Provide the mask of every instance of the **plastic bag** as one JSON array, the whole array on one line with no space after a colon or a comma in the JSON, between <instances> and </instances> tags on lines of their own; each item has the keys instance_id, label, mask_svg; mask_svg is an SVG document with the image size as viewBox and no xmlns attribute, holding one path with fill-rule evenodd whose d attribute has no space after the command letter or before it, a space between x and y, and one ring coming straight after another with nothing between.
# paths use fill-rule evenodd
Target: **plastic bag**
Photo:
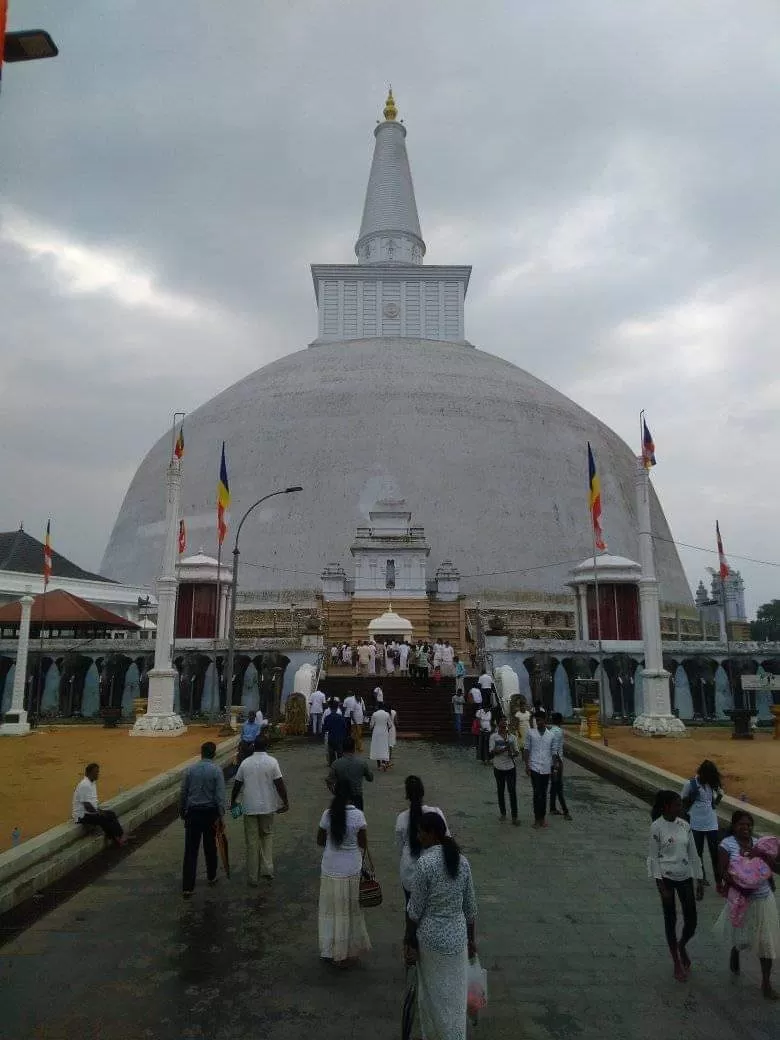
<instances>
[{"instance_id":1,"label":"plastic bag","mask_svg":"<svg viewBox=\"0 0 780 1040\"><path fill-rule=\"evenodd\" d=\"M487 979L487 971L482 968L478 956L469 962L467 978L467 1011L470 1017L475 1017L479 1011L485 1008L488 1000Z\"/></svg>"}]
</instances>

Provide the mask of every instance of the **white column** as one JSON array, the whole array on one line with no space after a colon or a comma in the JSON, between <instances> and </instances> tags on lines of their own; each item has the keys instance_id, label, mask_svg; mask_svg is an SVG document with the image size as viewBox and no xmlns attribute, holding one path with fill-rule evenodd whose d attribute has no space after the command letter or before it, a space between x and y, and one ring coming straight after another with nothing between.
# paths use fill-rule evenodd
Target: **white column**
<instances>
[{"instance_id":1,"label":"white column","mask_svg":"<svg viewBox=\"0 0 780 1040\"><path fill-rule=\"evenodd\" d=\"M24 696L26 683L31 612L34 600L32 596L26 595L21 600L21 614L17 648L11 706L0 728L0 735L25 735L30 733L30 726L27 720L27 713L24 709Z\"/></svg>"},{"instance_id":2,"label":"white column","mask_svg":"<svg viewBox=\"0 0 780 1040\"><path fill-rule=\"evenodd\" d=\"M590 638L587 599L587 586L580 584L575 587L576 595L576 618L577 638L587 642Z\"/></svg>"},{"instance_id":3,"label":"white column","mask_svg":"<svg viewBox=\"0 0 780 1040\"><path fill-rule=\"evenodd\" d=\"M229 628L230 595L231 584L224 583L221 587L221 597L222 601L221 610L220 639L227 639Z\"/></svg>"},{"instance_id":4,"label":"white column","mask_svg":"<svg viewBox=\"0 0 780 1040\"><path fill-rule=\"evenodd\" d=\"M156 586L158 605L154 666L148 673L149 682L147 712L136 720L130 735L157 736L175 736L184 734L187 730L180 717L174 713L174 699L176 672L171 661L174 632L177 585L176 565L181 483L180 459L173 457L168 468L165 538L161 571Z\"/></svg>"},{"instance_id":5,"label":"white column","mask_svg":"<svg viewBox=\"0 0 780 1040\"><path fill-rule=\"evenodd\" d=\"M636 485L639 550L642 571L639 586L641 621L645 661L642 675L643 713L635 719L634 730L638 733L650 736L674 735L685 735L685 727L681 720L672 715L669 688L669 674L663 666L658 584L655 571L650 508L650 487L649 474L640 457L637 461Z\"/></svg>"}]
</instances>

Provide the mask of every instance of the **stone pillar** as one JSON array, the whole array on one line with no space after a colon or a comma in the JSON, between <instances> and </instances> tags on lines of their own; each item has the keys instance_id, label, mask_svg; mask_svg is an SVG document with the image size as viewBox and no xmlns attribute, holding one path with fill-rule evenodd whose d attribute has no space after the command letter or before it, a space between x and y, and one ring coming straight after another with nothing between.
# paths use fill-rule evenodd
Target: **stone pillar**
<instances>
[{"instance_id":1,"label":"stone pillar","mask_svg":"<svg viewBox=\"0 0 780 1040\"><path fill-rule=\"evenodd\" d=\"M31 612L34 600L32 596L26 594L21 600L21 613L11 705L0 726L0 735L28 735L31 729L27 719L27 713L24 709L24 696L26 683Z\"/></svg>"},{"instance_id":2,"label":"stone pillar","mask_svg":"<svg viewBox=\"0 0 780 1040\"><path fill-rule=\"evenodd\" d=\"M642 674L643 713L635 719L633 727L635 732L646 736L685 735L685 725L671 713L669 686L669 674L663 666L658 584L655 571L650 512L650 487L649 474L639 458L636 476L636 484L639 546L641 569L639 586L641 621L645 664Z\"/></svg>"},{"instance_id":3,"label":"stone pillar","mask_svg":"<svg viewBox=\"0 0 780 1040\"><path fill-rule=\"evenodd\" d=\"M229 631L230 592L232 581L231 584L224 583L221 587L221 597L222 601L221 608L220 639L227 639Z\"/></svg>"},{"instance_id":4,"label":"stone pillar","mask_svg":"<svg viewBox=\"0 0 780 1040\"><path fill-rule=\"evenodd\" d=\"M587 642L590 638L587 600L587 587L580 584L576 586L577 614L577 626L578 628L577 637L582 640Z\"/></svg>"},{"instance_id":5,"label":"stone pillar","mask_svg":"<svg viewBox=\"0 0 780 1040\"><path fill-rule=\"evenodd\" d=\"M148 700L146 713L136 719L131 735L154 736L178 736L187 732L181 718L174 711L175 680L178 674L172 663L177 587L176 567L181 483L180 459L173 457L168 468L165 539L161 572L156 585L158 605L154 666L148 673Z\"/></svg>"}]
</instances>

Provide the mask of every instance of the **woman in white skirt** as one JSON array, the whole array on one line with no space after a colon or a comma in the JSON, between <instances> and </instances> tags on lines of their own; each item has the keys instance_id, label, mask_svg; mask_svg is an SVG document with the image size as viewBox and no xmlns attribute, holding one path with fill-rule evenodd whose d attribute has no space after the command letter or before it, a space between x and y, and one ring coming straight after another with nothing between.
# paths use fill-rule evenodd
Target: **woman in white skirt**
<instances>
[{"instance_id":1,"label":"woman in white skirt","mask_svg":"<svg viewBox=\"0 0 780 1040\"><path fill-rule=\"evenodd\" d=\"M353 805L349 785L342 781L338 781L330 808L323 813L317 836L317 844L325 850L322 855L318 924L320 957L341 966L346 966L371 949L359 896L363 852L367 846L367 825L365 815Z\"/></svg>"},{"instance_id":2,"label":"woman in white skirt","mask_svg":"<svg viewBox=\"0 0 780 1040\"><path fill-rule=\"evenodd\" d=\"M477 954L475 935L476 904L470 866L453 839L447 835L445 821L437 812L423 813L418 829L423 851L415 868L407 914L407 930L405 952L407 963L417 963L419 1019L424 1040L466 1040L467 1014L468 960Z\"/></svg>"},{"instance_id":3,"label":"woman in white skirt","mask_svg":"<svg viewBox=\"0 0 780 1040\"><path fill-rule=\"evenodd\" d=\"M730 946L730 968L735 975L740 973L740 952L749 949L759 957L762 978L761 989L765 998L777 1001L778 995L771 984L771 974L774 962L780 953L780 924L774 890L774 879L761 883L756 889L744 892L750 902L742 925L737 927L732 924L729 913L729 902L725 903L724 908L714 928ZM753 835L754 819L746 810L737 810L732 817L729 834L719 845L719 892L725 896L731 882L729 871L730 865L741 856L765 855L753 850L755 842ZM777 869L777 859L767 863L773 869Z\"/></svg>"},{"instance_id":4,"label":"woman in white skirt","mask_svg":"<svg viewBox=\"0 0 780 1040\"><path fill-rule=\"evenodd\" d=\"M377 766L380 771L384 771L389 767L390 751L389 743L391 716L385 709L383 703L379 702L377 709L373 712L370 722L371 732L370 759L377 762Z\"/></svg>"}]
</instances>

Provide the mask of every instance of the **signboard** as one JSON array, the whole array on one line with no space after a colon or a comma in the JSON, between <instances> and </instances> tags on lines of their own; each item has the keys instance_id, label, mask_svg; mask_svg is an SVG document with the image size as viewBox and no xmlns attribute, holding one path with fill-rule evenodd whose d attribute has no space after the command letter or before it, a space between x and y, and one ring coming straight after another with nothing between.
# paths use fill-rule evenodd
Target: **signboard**
<instances>
[{"instance_id":1,"label":"signboard","mask_svg":"<svg viewBox=\"0 0 780 1040\"><path fill-rule=\"evenodd\" d=\"M580 708L586 703L598 702L600 693L599 688L599 682L594 679L581 679L577 678L575 681L575 707Z\"/></svg>"},{"instance_id":2,"label":"signboard","mask_svg":"<svg viewBox=\"0 0 780 1040\"><path fill-rule=\"evenodd\" d=\"M780 676L768 674L762 675L745 675L741 676L741 686L743 690L780 690Z\"/></svg>"}]
</instances>

